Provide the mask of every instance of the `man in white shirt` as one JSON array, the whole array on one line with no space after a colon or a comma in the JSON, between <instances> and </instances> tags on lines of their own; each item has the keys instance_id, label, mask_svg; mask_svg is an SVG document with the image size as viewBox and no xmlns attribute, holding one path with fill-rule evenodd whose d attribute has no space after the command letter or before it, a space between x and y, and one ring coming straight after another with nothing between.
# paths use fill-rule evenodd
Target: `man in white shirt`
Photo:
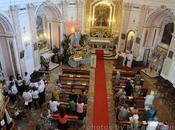
<instances>
[{"instance_id":1,"label":"man in white shirt","mask_svg":"<svg viewBox=\"0 0 175 130\"><path fill-rule=\"evenodd\" d=\"M51 112L56 113L58 110L58 108L60 104L59 102L54 100L54 98L51 98L50 102L49 100L49 107L51 111Z\"/></svg>"},{"instance_id":2,"label":"man in white shirt","mask_svg":"<svg viewBox=\"0 0 175 130\"><path fill-rule=\"evenodd\" d=\"M32 95L32 97L35 109L37 109L37 102L39 105L41 109L41 103L39 97L39 93L37 89L37 88L34 87L31 93Z\"/></svg>"},{"instance_id":3,"label":"man in white shirt","mask_svg":"<svg viewBox=\"0 0 175 130\"><path fill-rule=\"evenodd\" d=\"M27 74L29 73L25 72L24 77L25 84L27 87L30 83L30 81L31 77Z\"/></svg>"},{"instance_id":4,"label":"man in white shirt","mask_svg":"<svg viewBox=\"0 0 175 130\"><path fill-rule=\"evenodd\" d=\"M8 93L10 97L10 102L11 100L14 104L15 103L17 96L16 98L18 91L14 82L10 82L10 86L8 92Z\"/></svg>"},{"instance_id":5,"label":"man in white shirt","mask_svg":"<svg viewBox=\"0 0 175 130\"><path fill-rule=\"evenodd\" d=\"M32 99L32 95L30 91L27 89L23 92L22 96L25 102L25 107L27 110L27 107L30 111L31 109Z\"/></svg>"}]
</instances>

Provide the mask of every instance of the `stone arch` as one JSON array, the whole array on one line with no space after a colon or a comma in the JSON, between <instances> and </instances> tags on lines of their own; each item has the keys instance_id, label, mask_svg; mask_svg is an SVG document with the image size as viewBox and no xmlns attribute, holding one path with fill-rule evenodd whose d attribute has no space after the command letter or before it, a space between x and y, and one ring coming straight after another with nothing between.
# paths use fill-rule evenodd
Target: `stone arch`
<instances>
[{"instance_id":1,"label":"stone arch","mask_svg":"<svg viewBox=\"0 0 175 130\"><path fill-rule=\"evenodd\" d=\"M17 65L17 57L16 59L17 54L16 45L14 41L14 30L12 25L9 19L4 14L0 13L0 30L1 34L0 39L0 60L1 66L0 70L1 76L3 73L4 79L7 76L11 75L15 75L19 70L18 66Z\"/></svg>"},{"instance_id":2,"label":"stone arch","mask_svg":"<svg viewBox=\"0 0 175 130\"><path fill-rule=\"evenodd\" d=\"M41 8L47 8L45 9L52 11L50 12L54 13L55 17L60 18L61 20L62 16L60 9L56 7L56 5L50 1L47 1L42 3L37 7L36 11L35 15L36 13L36 17L38 12Z\"/></svg>"},{"instance_id":3,"label":"stone arch","mask_svg":"<svg viewBox=\"0 0 175 130\"><path fill-rule=\"evenodd\" d=\"M12 23L11 24L10 19L4 15L5 14L0 13L0 22L4 29L5 34L6 33L10 33L13 34L14 32L14 28L13 30Z\"/></svg>"},{"instance_id":4,"label":"stone arch","mask_svg":"<svg viewBox=\"0 0 175 130\"><path fill-rule=\"evenodd\" d=\"M170 23L174 23L175 16L173 14L170 9L165 7L166 6L161 6L161 7L157 9L149 15L147 19L145 25L146 23L146 31L145 35L144 46L154 47L161 42L161 40L163 33L164 28L166 24ZM162 33L159 33L160 32Z\"/></svg>"},{"instance_id":5,"label":"stone arch","mask_svg":"<svg viewBox=\"0 0 175 130\"><path fill-rule=\"evenodd\" d=\"M135 31L133 30L128 30L126 37L125 47L125 51L132 51L133 45L134 47L135 37Z\"/></svg>"},{"instance_id":6,"label":"stone arch","mask_svg":"<svg viewBox=\"0 0 175 130\"><path fill-rule=\"evenodd\" d=\"M41 50L47 49L52 49L54 46L59 47L60 47L61 31L61 25L62 15L60 9L53 3L49 1L47 1L42 3L41 3L36 10L36 15L37 31L37 35L39 40L38 41L40 49ZM45 41L42 44L41 40L42 42L41 36L42 38L43 36ZM40 24L42 24L40 28L39 30L39 27Z\"/></svg>"}]
</instances>

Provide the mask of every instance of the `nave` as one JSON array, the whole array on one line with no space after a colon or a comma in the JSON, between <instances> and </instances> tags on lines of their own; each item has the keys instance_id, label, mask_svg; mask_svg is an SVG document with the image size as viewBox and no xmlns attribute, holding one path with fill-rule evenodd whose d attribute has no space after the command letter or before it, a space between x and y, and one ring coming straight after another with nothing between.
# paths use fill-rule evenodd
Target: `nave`
<instances>
[{"instance_id":1,"label":"nave","mask_svg":"<svg viewBox=\"0 0 175 130\"><path fill-rule=\"evenodd\" d=\"M32 130L36 129L36 126L41 125L43 118L41 118L41 113L46 110L49 109L47 105L56 90L55 88L55 84L59 76L62 86L62 90L65 88L64 95L60 95L58 100L62 105L58 106L67 108L67 104L68 98L71 94L79 94L78 90L81 90L81 86L79 84L81 80L85 86L85 81L89 82L88 90L86 94L87 96L87 104L85 109L87 109L86 115L82 123L78 122L77 123L78 119L77 115L73 116L69 109L67 111L70 115L69 119L70 123L70 130L83 129L93 129L93 123L94 99L95 94L94 90L95 78L95 68L91 68L90 66L85 66L78 68L70 70L68 66L62 65L52 71L48 77L42 77L47 79L48 85L46 86L46 90L45 94L47 103L40 108L35 109L33 103L31 110L24 110L24 103L22 98L19 98L17 103L15 106L11 106L9 103L7 108L8 108L14 119L17 129ZM115 96L114 91L120 90L123 87L117 86L113 86L114 82L115 82L113 76L117 69L114 66L114 60L104 60L106 78L107 96L107 102L108 106L107 107L108 115L109 125L109 129L129 129L130 121L126 121L128 122L118 120L117 110L119 105L116 105L116 101L114 99ZM152 89L155 93L155 97L153 107L157 112L156 116L156 120L161 122L163 121L168 123L169 127L173 130L174 118L174 114L170 111L172 106L168 106L167 99L161 96L165 96L163 92L158 88L157 79L152 79L145 74L141 73L141 75L144 80L143 88L146 87L149 91L143 95L146 96ZM124 85L129 76L131 80L135 75L137 71L142 68L135 68L125 71L129 68L124 68L119 71L121 71L121 78L120 85ZM145 110L144 110L144 100L142 95L141 100L136 104L142 107L137 109L143 109L144 111L140 113L140 114L144 114ZM49 128L51 124L46 120L45 127ZM142 121L146 121L146 118L142 116ZM71 83L76 84L75 87L71 84L71 88L69 87ZM102 113L101 108L95 108ZM126 103L132 104L131 101L126 101ZM81 79L80 77L81 73L83 74ZM15 115L15 113L16 112L19 114ZM78 70L82 70L79 73ZM67 74L71 72L71 75ZM79 76L79 79L75 78ZM91 80L85 80L89 78ZM74 82L71 82L73 78ZM87 76L86 74L91 74ZM101 116L97 118L100 119ZM86 70L90 70L89 72Z\"/></svg>"}]
</instances>

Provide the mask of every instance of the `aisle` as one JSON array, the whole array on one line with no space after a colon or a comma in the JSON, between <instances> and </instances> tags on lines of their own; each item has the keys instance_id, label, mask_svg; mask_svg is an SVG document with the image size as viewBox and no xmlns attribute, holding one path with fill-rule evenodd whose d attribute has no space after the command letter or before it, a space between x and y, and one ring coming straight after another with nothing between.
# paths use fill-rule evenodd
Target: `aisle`
<instances>
[{"instance_id":1,"label":"aisle","mask_svg":"<svg viewBox=\"0 0 175 130\"><path fill-rule=\"evenodd\" d=\"M96 50L97 61L96 62L96 68L95 72L96 74L95 79L94 96L94 102L93 123L93 130L108 130L109 121L108 120L108 109L107 98L106 81L105 72L103 56L103 51L101 50Z\"/></svg>"}]
</instances>

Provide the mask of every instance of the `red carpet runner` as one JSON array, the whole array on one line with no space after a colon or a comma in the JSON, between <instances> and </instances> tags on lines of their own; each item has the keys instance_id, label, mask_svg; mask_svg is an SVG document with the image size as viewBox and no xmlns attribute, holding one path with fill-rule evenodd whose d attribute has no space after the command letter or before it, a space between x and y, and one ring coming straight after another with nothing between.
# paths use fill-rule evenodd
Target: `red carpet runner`
<instances>
[{"instance_id":1,"label":"red carpet runner","mask_svg":"<svg viewBox=\"0 0 175 130\"><path fill-rule=\"evenodd\" d=\"M106 81L105 76L105 72L103 56L103 51L101 50L97 50L96 53L97 58L96 65L96 72L95 83L94 98L94 102L93 123L93 130L109 130L108 127L109 124L108 119L108 111L107 98Z\"/></svg>"}]
</instances>

